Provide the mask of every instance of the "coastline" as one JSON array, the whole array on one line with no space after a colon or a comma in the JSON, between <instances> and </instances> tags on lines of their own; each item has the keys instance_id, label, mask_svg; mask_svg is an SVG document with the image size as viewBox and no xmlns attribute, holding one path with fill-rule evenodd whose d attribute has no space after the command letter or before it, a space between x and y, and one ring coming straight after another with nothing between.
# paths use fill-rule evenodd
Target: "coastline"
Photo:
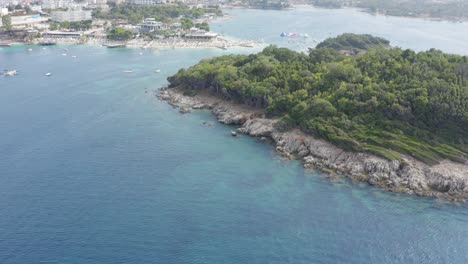
<instances>
[{"instance_id":1,"label":"coastline","mask_svg":"<svg viewBox=\"0 0 468 264\"><path fill-rule=\"evenodd\" d=\"M205 92L201 92L193 96L184 95L184 90L176 88L161 88L156 95L160 100L165 101L183 113L188 113L193 109L209 109L217 118L219 122L228 125L238 126L236 132L259 138L263 141L269 141L274 145L278 153L288 159L300 159L306 169L317 169L332 175L339 175L380 187L388 191L434 197L455 201L468 201L468 165L445 160L434 166L430 166L415 159L407 156L403 159L390 161L372 154L351 152L339 148L324 140L315 138L296 129L289 131L281 131L274 126L278 119L267 118L262 110L226 101Z\"/></svg>"},{"instance_id":2,"label":"coastline","mask_svg":"<svg viewBox=\"0 0 468 264\"><path fill-rule=\"evenodd\" d=\"M192 48L217 48L224 49L238 47L253 48L261 44L260 42L252 40L236 40L219 37L218 39L210 41L188 41L181 39L168 39L147 41L141 40L131 40L126 42L112 41L102 38L77 39L71 38L38 38L31 42L27 42L15 39L0 39L0 41L14 45L36 45L42 42L53 42L57 44L80 45L118 45L122 44L129 48L160 49L166 49L173 48L171 49Z\"/></svg>"},{"instance_id":3,"label":"coastline","mask_svg":"<svg viewBox=\"0 0 468 264\"><path fill-rule=\"evenodd\" d=\"M285 11L289 11L294 10L298 8L310 8L330 10L344 10L346 9L368 14L374 16L376 16L402 18L419 19L423 20L441 22L460 23L464 23L468 22L468 18L458 17L444 17L432 16L428 14L410 15L405 15L387 14L383 12L372 12L369 8L363 7L352 6L332 7L319 6L311 4L304 3L296 4L293 3L290 7L279 9L271 9L257 8L246 5L244 6L236 6L224 5L223 8L228 10L231 9L247 9L266 10Z\"/></svg>"},{"instance_id":4,"label":"coastline","mask_svg":"<svg viewBox=\"0 0 468 264\"><path fill-rule=\"evenodd\" d=\"M337 10L342 9L347 9L354 10L374 16L390 17L401 18L418 19L430 21L440 22L463 23L468 22L468 18L455 17L442 17L432 16L428 14L410 15L403 15L389 14L382 12L372 12L369 8L363 7L348 6L338 7L328 7L318 6L311 4L301 4L299 5L293 5L293 7L309 6L314 8L323 9Z\"/></svg>"}]
</instances>

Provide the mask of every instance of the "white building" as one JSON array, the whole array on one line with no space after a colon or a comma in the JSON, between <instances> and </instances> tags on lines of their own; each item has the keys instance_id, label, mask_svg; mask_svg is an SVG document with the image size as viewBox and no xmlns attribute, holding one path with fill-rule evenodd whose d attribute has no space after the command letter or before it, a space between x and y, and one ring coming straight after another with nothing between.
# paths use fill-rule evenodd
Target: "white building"
<instances>
[{"instance_id":1,"label":"white building","mask_svg":"<svg viewBox=\"0 0 468 264\"><path fill-rule=\"evenodd\" d=\"M159 22L154 19L156 18L146 18L143 23L139 24L138 26L139 26L141 31L149 31L151 32L157 30L163 30L164 28L164 26L162 22Z\"/></svg>"},{"instance_id":2,"label":"white building","mask_svg":"<svg viewBox=\"0 0 468 264\"><path fill-rule=\"evenodd\" d=\"M41 13L42 11L42 7L38 5L34 5L30 6L31 10L35 12Z\"/></svg>"},{"instance_id":3,"label":"white building","mask_svg":"<svg viewBox=\"0 0 468 264\"><path fill-rule=\"evenodd\" d=\"M68 5L69 1L63 0L42 0L42 8L45 9L56 9L65 7Z\"/></svg>"},{"instance_id":4,"label":"white building","mask_svg":"<svg viewBox=\"0 0 468 264\"><path fill-rule=\"evenodd\" d=\"M0 8L0 16L8 15L8 8Z\"/></svg>"},{"instance_id":5,"label":"white building","mask_svg":"<svg viewBox=\"0 0 468 264\"><path fill-rule=\"evenodd\" d=\"M137 5L153 5L157 4L156 1L157 0L133 0L132 2Z\"/></svg>"},{"instance_id":6,"label":"white building","mask_svg":"<svg viewBox=\"0 0 468 264\"><path fill-rule=\"evenodd\" d=\"M92 20L91 11L87 10L69 10L67 11L55 11L51 12L51 18L53 21L60 22L68 21L71 22L75 22L88 20Z\"/></svg>"},{"instance_id":7,"label":"white building","mask_svg":"<svg viewBox=\"0 0 468 264\"><path fill-rule=\"evenodd\" d=\"M131 2L137 5L157 5L162 4L171 3L174 1L172 0L132 0Z\"/></svg>"},{"instance_id":8,"label":"white building","mask_svg":"<svg viewBox=\"0 0 468 264\"><path fill-rule=\"evenodd\" d=\"M192 41L210 41L215 39L219 36L217 35L219 34L211 32L207 32L203 30L200 30L196 28L191 28L191 32L185 35L184 38L185 40Z\"/></svg>"},{"instance_id":9,"label":"white building","mask_svg":"<svg viewBox=\"0 0 468 264\"><path fill-rule=\"evenodd\" d=\"M108 9L109 7L107 3L107 0L89 0L88 3L88 8L95 9Z\"/></svg>"},{"instance_id":10,"label":"white building","mask_svg":"<svg viewBox=\"0 0 468 264\"><path fill-rule=\"evenodd\" d=\"M42 8L45 9L50 9L69 8L73 8L75 9L85 7L89 4L87 2L81 3L77 3L72 0L42 0Z\"/></svg>"},{"instance_id":11,"label":"white building","mask_svg":"<svg viewBox=\"0 0 468 264\"><path fill-rule=\"evenodd\" d=\"M5 7L9 5L16 5L20 3L20 1L18 0L0 0L0 7Z\"/></svg>"},{"instance_id":12,"label":"white building","mask_svg":"<svg viewBox=\"0 0 468 264\"><path fill-rule=\"evenodd\" d=\"M87 7L88 6L88 2L86 1L82 3L78 3L73 1L74 0L42 0L42 8L45 9L55 9L66 8L70 9L70 8L74 9L78 9Z\"/></svg>"}]
</instances>

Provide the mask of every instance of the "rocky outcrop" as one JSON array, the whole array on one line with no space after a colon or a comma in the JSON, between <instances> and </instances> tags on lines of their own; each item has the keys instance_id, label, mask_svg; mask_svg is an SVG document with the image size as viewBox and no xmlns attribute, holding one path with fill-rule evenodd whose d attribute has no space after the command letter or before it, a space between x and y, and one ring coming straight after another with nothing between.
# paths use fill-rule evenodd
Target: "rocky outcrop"
<instances>
[{"instance_id":1,"label":"rocky outcrop","mask_svg":"<svg viewBox=\"0 0 468 264\"><path fill-rule=\"evenodd\" d=\"M372 185L380 186L390 191L407 193L428 196L435 196L455 200L463 200L468 199L468 164L458 163L446 160L435 166L430 166L410 157L405 157L404 159L391 161L368 153L349 152L339 148L324 140L315 138L298 130L283 132L274 127L277 120L266 118L258 109L255 111L220 99L209 95L198 95L191 97L183 95L183 91L176 89L161 89L156 95L162 100L168 101L171 105L180 109L210 109L217 117L218 121L224 124L239 126L237 132L263 139L270 138L279 153L287 158L302 159L305 168L322 170L330 173L342 175L360 181L367 182Z\"/></svg>"}]
</instances>

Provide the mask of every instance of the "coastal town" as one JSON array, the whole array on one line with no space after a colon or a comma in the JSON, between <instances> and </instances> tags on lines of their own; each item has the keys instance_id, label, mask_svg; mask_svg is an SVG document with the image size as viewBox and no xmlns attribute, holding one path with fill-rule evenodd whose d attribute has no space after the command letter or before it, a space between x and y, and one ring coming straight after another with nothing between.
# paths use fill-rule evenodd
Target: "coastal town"
<instances>
[{"instance_id":1,"label":"coastal town","mask_svg":"<svg viewBox=\"0 0 468 264\"><path fill-rule=\"evenodd\" d=\"M358 1L330 0L34 0L0 0L0 46L10 46L16 44L38 44L43 45L66 44L96 44L111 47L174 48L215 48L226 49L232 47L253 47L261 43L257 40L232 39L219 32L213 32L210 28L210 23L218 19L225 19L231 17L223 12L232 8L274 9L279 10L294 8L298 5L312 5L317 7L336 8L348 7L359 8L368 13L375 14L439 19L462 20L466 18L466 5L459 5L453 0L445 0L441 1L429 0L421 7L406 5L389 6L382 1L373 2L368 0ZM439 10L448 10L447 13L440 13Z\"/></svg>"},{"instance_id":2,"label":"coastal town","mask_svg":"<svg viewBox=\"0 0 468 264\"><path fill-rule=\"evenodd\" d=\"M97 44L106 46L110 48L121 47L162 48L215 48L226 49L232 47L252 47L259 43L252 40L233 40L218 33L210 31L209 23L214 20L226 17L219 6L219 1L204 1L192 0L188 1L134 0L125 1L117 0L112 2L104 0L43 0L38 2L9 0L2 0L0 4L0 45L5 47L17 44L35 44L44 45L67 44Z\"/></svg>"}]
</instances>

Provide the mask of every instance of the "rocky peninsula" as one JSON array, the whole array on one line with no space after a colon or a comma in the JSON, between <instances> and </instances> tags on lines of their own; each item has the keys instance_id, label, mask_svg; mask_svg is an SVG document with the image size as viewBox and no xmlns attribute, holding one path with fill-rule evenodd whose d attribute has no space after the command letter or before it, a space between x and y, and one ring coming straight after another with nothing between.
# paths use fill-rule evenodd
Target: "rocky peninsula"
<instances>
[{"instance_id":1,"label":"rocky peninsula","mask_svg":"<svg viewBox=\"0 0 468 264\"><path fill-rule=\"evenodd\" d=\"M272 118L267 118L263 110L246 106L223 100L204 91L199 92L195 95L181 88L161 88L156 94L159 99L166 101L183 113L187 113L194 109L210 109L221 124L237 126L237 132L270 141L276 146L276 151L287 159L300 159L306 169L317 169L325 172L330 175L338 175L348 177L354 180L377 186L389 191L394 192L436 197L456 201L466 201L468 197L468 164L444 160L435 165L429 165L409 156L396 160L390 160L368 153L346 151L326 141L304 133L297 129L284 131L276 126L278 119Z\"/></svg>"}]
</instances>

